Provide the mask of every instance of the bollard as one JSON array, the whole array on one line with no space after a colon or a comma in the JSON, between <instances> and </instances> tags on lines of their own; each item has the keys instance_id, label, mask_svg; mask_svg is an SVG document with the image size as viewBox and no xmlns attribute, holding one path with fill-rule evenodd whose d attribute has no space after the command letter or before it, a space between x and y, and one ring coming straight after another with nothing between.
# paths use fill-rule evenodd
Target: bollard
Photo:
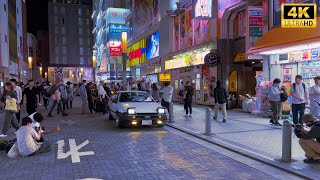
<instances>
[{"instance_id":1,"label":"bollard","mask_svg":"<svg viewBox=\"0 0 320 180\"><path fill-rule=\"evenodd\" d=\"M282 141L282 161L288 162L291 161L291 153L292 147L291 149L292 143L292 127L291 123L287 120L284 120L283 124Z\"/></svg>"},{"instance_id":2,"label":"bollard","mask_svg":"<svg viewBox=\"0 0 320 180\"><path fill-rule=\"evenodd\" d=\"M174 122L173 108L173 104L171 101L169 104L169 120L170 122Z\"/></svg>"},{"instance_id":3,"label":"bollard","mask_svg":"<svg viewBox=\"0 0 320 180\"><path fill-rule=\"evenodd\" d=\"M208 107L206 110L206 116L205 131L205 135L211 135L211 108Z\"/></svg>"}]
</instances>

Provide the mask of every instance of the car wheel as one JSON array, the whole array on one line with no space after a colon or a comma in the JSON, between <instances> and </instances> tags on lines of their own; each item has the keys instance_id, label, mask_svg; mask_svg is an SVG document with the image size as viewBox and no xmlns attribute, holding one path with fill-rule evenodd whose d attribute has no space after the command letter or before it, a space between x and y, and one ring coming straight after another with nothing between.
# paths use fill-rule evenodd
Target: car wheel
<instances>
[{"instance_id":1,"label":"car wheel","mask_svg":"<svg viewBox=\"0 0 320 180\"><path fill-rule=\"evenodd\" d=\"M121 129L125 128L124 123L120 120L118 116L117 115L116 122L116 127Z\"/></svg>"},{"instance_id":2,"label":"car wheel","mask_svg":"<svg viewBox=\"0 0 320 180\"><path fill-rule=\"evenodd\" d=\"M115 120L115 119L112 115L110 111L110 108L108 111L108 119L111 120Z\"/></svg>"}]
</instances>

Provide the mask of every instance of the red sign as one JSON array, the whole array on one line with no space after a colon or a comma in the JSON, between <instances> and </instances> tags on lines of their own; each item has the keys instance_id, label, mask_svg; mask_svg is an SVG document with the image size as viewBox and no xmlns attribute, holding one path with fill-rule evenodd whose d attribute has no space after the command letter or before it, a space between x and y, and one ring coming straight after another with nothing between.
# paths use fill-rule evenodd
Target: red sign
<instances>
[{"instance_id":1,"label":"red sign","mask_svg":"<svg viewBox=\"0 0 320 180\"><path fill-rule=\"evenodd\" d=\"M258 17L253 16L249 17L249 26L260 26L258 27L262 26L263 20L262 22L262 17Z\"/></svg>"},{"instance_id":2,"label":"red sign","mask_svg":"<svg viewBox=\"0 0 320 180\"><path fill-rule=\"evenodd\" d=\"M122 54L122 52L121 41L110 41L110 56L121 56Z\"/></svg>"},{"instance_id":3,"label":"red sign","mask_svg":"<svg viewBox=\"0 0 320 180\"><path fill-rule=\"evenodd\" d=\"M142 54L141 50L143 49L140 48L134 51L129 53L129 60L132 60L137 58L141 58Z\"/></svg>"}]
</instances>

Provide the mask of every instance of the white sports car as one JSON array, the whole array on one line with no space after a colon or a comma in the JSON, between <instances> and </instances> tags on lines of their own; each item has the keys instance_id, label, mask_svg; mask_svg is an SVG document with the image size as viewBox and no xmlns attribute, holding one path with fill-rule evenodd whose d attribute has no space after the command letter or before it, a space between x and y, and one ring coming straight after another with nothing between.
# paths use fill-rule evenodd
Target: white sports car
<instances>
[{"instance_id":1,"label":"white sports car","mask_svg":"<svg viewBox=\"0 0 320 180\"><path fill-rule=\"evenodd\" d=\"M165 122L168 117L168 113L167 109L163 108L159 103L155 101L149 93L141 91L119 91L111 97L111 99L108 104L109 106L109 110L108 114L109 116L109 120L116 120L116 127L120 128L145 125L153 125L163 127Z\"/></svg>"}]
</instances>

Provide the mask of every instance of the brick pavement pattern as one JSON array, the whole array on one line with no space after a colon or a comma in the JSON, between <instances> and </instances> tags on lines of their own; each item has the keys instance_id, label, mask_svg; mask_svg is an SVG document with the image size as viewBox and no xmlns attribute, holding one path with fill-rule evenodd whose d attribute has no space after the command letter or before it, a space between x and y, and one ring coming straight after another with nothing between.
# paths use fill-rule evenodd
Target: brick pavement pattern
<instances>
[{"instance_id":1,"label":"brick pavement pattern","mask_svg":"<svg viewBox=\"0 0 320 180\"><path fill-rule=\"evenodd\" d=\"M58 133L44 137L52 144L52 152L31 157L22 157L15 159L9 159L6 155L4 151L0 151L0 179L43 179L47 180L56 179L80 179L89 178L112 179L224 179L277 179L277 174L273 176L200 145L183 137L161 128L154 128L128 129L120 130L115 128L115 122L107 119L100 114L94 114L80 115L79 99L77 97L74 104L75 108L66 112L70 115L66 117L55 114L53 118L49 118L45 117L44 125L47 130L60 125L61 131ZM64 152L69 151L69 139L75 139L77 145L89 139L89 144L81 149L80 152L87 151L94 151L95 155L85 156L80 157L81 163L72 163L70 157L63 159L57 159L57 144L54 144L59 140L65 140L65 145ZM39 109L45 116L47 111ZM0 123L2 126L3 120L1 117ZM13 138L13 131L9 138Z\"/></svg>"}]
</instances>

